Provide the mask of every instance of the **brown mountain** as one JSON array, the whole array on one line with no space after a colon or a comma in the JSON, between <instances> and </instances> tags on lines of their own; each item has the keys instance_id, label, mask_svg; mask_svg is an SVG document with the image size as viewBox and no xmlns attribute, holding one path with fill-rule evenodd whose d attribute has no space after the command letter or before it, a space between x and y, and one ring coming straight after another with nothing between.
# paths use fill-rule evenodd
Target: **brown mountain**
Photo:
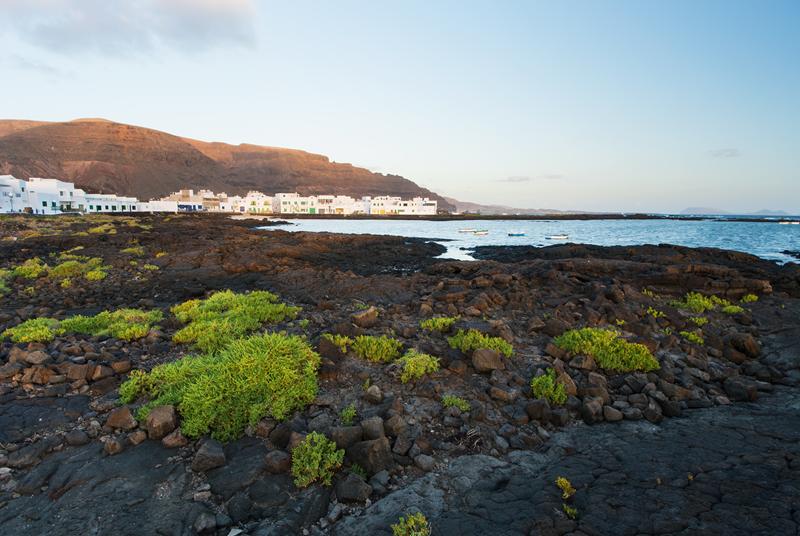
<instances>
[{"instance_id":1,"label":"brown mountain","mask_svg":"<svg viewBox=\"0 0 800 536\"><path fill-rule=\"evenodd\" d=\"M19 178L46 177L68 180L89 191L111 192L146 199L165 195L182 188L207 189L241 195L252 189L270 193L297 191L305 195L327 193L357 196L370 195L427 196L438 200L441 208L452 209L451 205L440 196L400 176L379 174L348 164L331 162L327 157L298 150L243 144L239 145L193 140L146 128L99 119L79 119L69 122L43 122L0 119L0 174L11 174Z\"/></svg>"}]
</instances>

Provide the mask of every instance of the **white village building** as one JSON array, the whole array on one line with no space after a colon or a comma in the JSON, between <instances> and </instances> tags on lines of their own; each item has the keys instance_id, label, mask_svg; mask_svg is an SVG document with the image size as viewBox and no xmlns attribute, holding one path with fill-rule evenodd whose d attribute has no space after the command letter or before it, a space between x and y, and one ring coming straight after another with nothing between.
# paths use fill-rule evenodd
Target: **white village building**
<instances>
[{"instance_id":1,"label":"white village building","mask_svg":"<svg viewBox=\"0 0 800 536\"><path fill-rule=\"evenodd\" d=\"M325 215L331 214L346 215L358 214L391 215L435 215L437 211L437 201L418 197L408 200L393 196L363 197L359 199L344 195L319 195L303 196L296 192L288 193L278 193L272 196L256 191L249 191L246 196L232 196L207 190L184 189L157 200L140 201L134 197L87 193L70 182L47 178L31 178L26 181L7 175L0 175L0 213L59 214L73 212L87 213L144 212L208 212L288 215L292 214Z\"/></svg>"}]
</instances>

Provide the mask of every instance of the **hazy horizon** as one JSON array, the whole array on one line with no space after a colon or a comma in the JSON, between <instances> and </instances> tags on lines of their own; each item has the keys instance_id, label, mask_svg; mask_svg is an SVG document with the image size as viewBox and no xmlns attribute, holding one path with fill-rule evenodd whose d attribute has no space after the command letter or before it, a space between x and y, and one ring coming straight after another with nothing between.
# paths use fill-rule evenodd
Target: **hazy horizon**
<instances>
[{"instance_id":1,"label":"hazy horizon","mask_svg":"<svg viewBox=\"0 0 800 536\"><path fill-rule=\"evenodd\" d=\"M405 3L388 7L365 2L285 4L243 0L136 0L119 6L97 0L6 0L0 3L0 62L5 75L0 117L52 121L99 117L204 140L297 148L381 172L401 175L443 195L465 201L528 208L674 213L693 206L715 207L734 214L765 209L800 212L800 2L609 2Z\"/></svg>"}]
</instances>

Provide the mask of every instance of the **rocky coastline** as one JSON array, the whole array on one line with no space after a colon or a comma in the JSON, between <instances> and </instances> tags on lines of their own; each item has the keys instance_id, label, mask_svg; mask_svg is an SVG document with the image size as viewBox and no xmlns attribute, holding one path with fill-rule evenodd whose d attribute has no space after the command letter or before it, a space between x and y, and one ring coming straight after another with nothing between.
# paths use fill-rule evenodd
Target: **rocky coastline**
<instances>
[{"instance_id":1,"label":"rocky coastline","mask_svg":"<svg viewBox=\"0 0 800 536\"><path fill-rule=\"evenodd\" d=\"M436 259L444 247L424 240L398 237L256 230L264 224L221 215L1 217L0 221L0 334L36 317L62 322L71 317L129 308L160 311L158 324L132 340L69 332L57 333L47 342L0 341L0 525L7 534L212 534L216 535L337 534L389 534L400 516L422 511L436 534L792 534L800 528L800 454L800 265L780 265L738 252L670 246L606 247L567 244L545 248L479 247L470 262ZM230 442L185 433L180 407L160 406L144 419L135 418L143 400L122 404L119 387L137 371L149 371L198 352L174 337L185 325L170 308L223 290L271 292L300 313L257 329L304 338L320 356L314 401L283 419L263 417ZM292 451L315 431L334 441L345 457L331 483L298 487L292 477ZM392 337L403 348L436 357L438 369L404 382L401 361L372 362L327 335L356 340L359 336ZM568 335L587 328L614 334L614 343L653 356L656 367L617 370L590 353L568 348ZM103 278L54 277L59 261L97 258ZM450 339L473 330L495 341L492 348L457 348ZM564 400L534 395L533 380L551 374ZM36 277L24 277L18 268L36 258L51 268ZM575 492L565 499L554 481L568 478ZM453 319L441 329L425 328L426 319ZM444 404L447 395L464 404Z\"/></svg>"}]
</instances>

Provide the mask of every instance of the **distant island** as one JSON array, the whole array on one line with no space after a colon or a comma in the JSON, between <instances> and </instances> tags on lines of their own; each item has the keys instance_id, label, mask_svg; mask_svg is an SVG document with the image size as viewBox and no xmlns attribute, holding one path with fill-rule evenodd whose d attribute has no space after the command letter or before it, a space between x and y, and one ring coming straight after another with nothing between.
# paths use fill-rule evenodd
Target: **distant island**
<instances>
[{"instance_id":1,"label":"distant island","mask_svg":"<svg viewBox=\"0 0 800 536\"><path fill-rule=\"evenodd\" d=\"M705 207L689 207L680 212L681 215L730 215L734 214L741 215L764 216L789 216L788 212L781 210L762 209L757 211L732 212L717 208Z\"/></svg>"}]
</instances>

